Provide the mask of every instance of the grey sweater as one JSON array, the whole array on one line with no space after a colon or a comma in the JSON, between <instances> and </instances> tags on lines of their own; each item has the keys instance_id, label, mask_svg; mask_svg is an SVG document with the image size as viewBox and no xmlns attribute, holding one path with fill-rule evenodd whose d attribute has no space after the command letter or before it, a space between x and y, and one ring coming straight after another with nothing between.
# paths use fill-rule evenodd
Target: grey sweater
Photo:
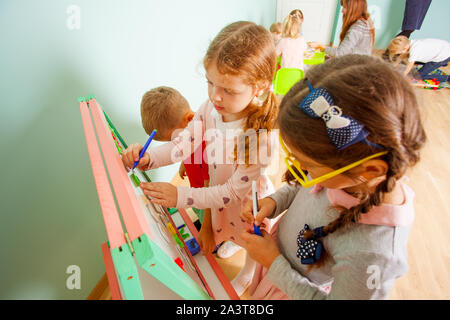
<instances>
[{"instance_id":1,"label":"grey sweater","mask_svg":"<svg viewBox=\"0 0 450 320\"><path fill-rule=\"evenodd\" d=\"M407 252L407 242L411 226L372 225L357 223L346 228L338 230L322 239L322 243L330 256L323 267L313 269L307 274L307 265L301 264L300 259L296 257L298 232L307 224L313 229L327 224L336 218L339 213L331 205L327 195L326 189L316 194L309 194L309 190L286 184L270 197L274 199L277 205L276 211L271 218L275 217L287 210L280 220L277 229L277 238L281 254L274 261L268 271L267 275L270 281L292 299L385 299L390 291L396 278L400 277L408 271ZM406 203L400 206L396 206L394 213L405 213L414 215L412 200L413 196L408 196L405 191ZM328 294L322 288L331 285L331 290Z\"/></svg>"},{"instance_id":2,"label":"grey sweater","mask_svg":"<svg viewBox=\"0 0 450 320\"><path fill-rule=\"evenodd\" d=\"M349 54L354 54L371 55L373 48L371 30L370 26L368 21L357 20L348 30L344 38L340 44L338 48L328 47L325 49L325 53L331 56L337 57Z\"/></svg>"}]
</instances>

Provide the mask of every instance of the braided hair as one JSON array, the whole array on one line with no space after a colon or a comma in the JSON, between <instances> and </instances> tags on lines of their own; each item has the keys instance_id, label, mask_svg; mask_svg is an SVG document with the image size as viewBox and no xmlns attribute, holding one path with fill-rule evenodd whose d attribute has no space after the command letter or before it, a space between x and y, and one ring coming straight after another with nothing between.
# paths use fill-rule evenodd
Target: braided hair
<instances>
[{"instance_id":1,"label":"braided hair","mask_svg":"<svg viewBox=\"0 0 450 320\"><path fill-rule=\"evenodd\" d=\"M322 229L325 236L359 221L362 215L383 203L385 194L394 190L397 182L405 173L407 169L417 163L420 157L419 152L425 142L426 138L421 122L417 100L413 89L405 79L387 63L377 58L360 55L348 55L332 59L310 70L306 76L315 88L322 87L328 90L334 98L336 105L342 108L343 112L361 123L369 133L369 139L374 143L382 146L389 152L380 158L389 165L384 180L371 192L367 187L359 197L359 204L350 208L336 207L340 215ZM300 104L309 92L305 79L292 87L281 103L277 121L282 136L291 146L317 162L333 169L338 169L378 152L378 150L364 143L360 142L338 151L328 136L322 119L312 119L299 109ZM288 170L283 179L288 182L296 181ZM314 235L312 229L304 233L304 239L311 239ZM327 255L323 254L313 267L322 265ZM349 172L344 172L343 175L351 176Z\"/></svg>"}]
</instances>

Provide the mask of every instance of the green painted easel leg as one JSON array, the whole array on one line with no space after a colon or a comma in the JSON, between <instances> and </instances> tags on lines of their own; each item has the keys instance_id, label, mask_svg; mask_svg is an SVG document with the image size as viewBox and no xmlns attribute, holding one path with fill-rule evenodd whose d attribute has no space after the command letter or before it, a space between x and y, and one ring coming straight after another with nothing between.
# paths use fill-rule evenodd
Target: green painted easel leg
<instances>
[{"instance_id":1,"label":"green painted easel leg","mask_svg":"<svg viewBox=\"0 0 450 320\"><path fill-rule=\"evenodd\" d=\"M121 286L123 292L125 296L124 298L128 300L143 300L144 298L139 280L138 271L129 246L126 244L121 247L123 249L116 248L111 250L111 254L114 264Z\"/></svg>"},{"instance_id":2,"label":"green painted easel leg","mask_svg":"<svg viewBox=\"0 0 450 320\"><path fill-rule=\"evenodd\" d=\"M146 235L144 234L139 238L134 240L132 243L139 266L170 289L185 299L200 300L210 300L211 298L203 289L199 287L197 283L191 278L161 249Z\"/></svg>"}]
</instances>

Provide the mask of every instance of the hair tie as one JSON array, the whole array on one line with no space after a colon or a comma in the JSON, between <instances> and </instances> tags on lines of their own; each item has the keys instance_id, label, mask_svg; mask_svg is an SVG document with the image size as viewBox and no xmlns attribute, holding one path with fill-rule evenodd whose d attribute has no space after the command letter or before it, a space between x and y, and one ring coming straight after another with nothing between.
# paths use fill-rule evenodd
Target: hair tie
<instances>
[{"instance_id":1,"label":"hair tie","mask_svg":"<svg viewBox=\"0 0 450 320\"><path fill-rule=\"evenodd\" d=\"M304 235L307 230L310 230L310 228L306 223L304 227L299 233L297 239L297 245L298 247L296 256L300 259L302 264L308 264L306 265L312 264L319 260L322 252L323 246L319 238L326 236L326 235L323 231L323 226L314 229L313 232L314 234L313 239L308 240L304 239Z\"/></svg>"},{"instance_id":2,"label":"hair tie","mask_svg":"<svg viewBox=\"0 0 450 320\"><path fill-rule=\"evenodd\" d=\"M359 142L363 142L368 145L374 148L381 149L383 147L366 139L369 134L362 124L361 124L353 118L347 115L344 115L342 109L334 104L334 99L330 93L323 87L314 88L308 79L306 79L310 92L301 103L299 107L306 115L316 119L320 118L325 122L328 135L332 142L339 151Z\"/></svg>"}]
</instances>

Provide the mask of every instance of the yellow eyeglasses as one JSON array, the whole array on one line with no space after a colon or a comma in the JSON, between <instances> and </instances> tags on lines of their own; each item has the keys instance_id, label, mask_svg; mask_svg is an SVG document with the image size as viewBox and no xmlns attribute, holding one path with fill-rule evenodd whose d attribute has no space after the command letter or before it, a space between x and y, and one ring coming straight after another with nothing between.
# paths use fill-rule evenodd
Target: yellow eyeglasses
<instances>
[{"instance_id":1,"label":"yellow eyeglasses","mask_svg":"<svg viewBox=\"0 0 450 320\"><path fill-rule=\"evenodd\" d=\"M308 188L329 179L334 177L359 165L371 159L384 155L388 153L388 151L385 151L374 154L363 159L355 162L344 167L331 172L311 180L310 181L306 175L300 167L300 163L290 152L285 145L280 134L279 138L280 144L286 154L286 156L284 160L286 164L288 169L297 180L303 187ZM291 167L293 166L300 173L302 177L299 177L296 171Z\"/></svg>"}]
</instances>

